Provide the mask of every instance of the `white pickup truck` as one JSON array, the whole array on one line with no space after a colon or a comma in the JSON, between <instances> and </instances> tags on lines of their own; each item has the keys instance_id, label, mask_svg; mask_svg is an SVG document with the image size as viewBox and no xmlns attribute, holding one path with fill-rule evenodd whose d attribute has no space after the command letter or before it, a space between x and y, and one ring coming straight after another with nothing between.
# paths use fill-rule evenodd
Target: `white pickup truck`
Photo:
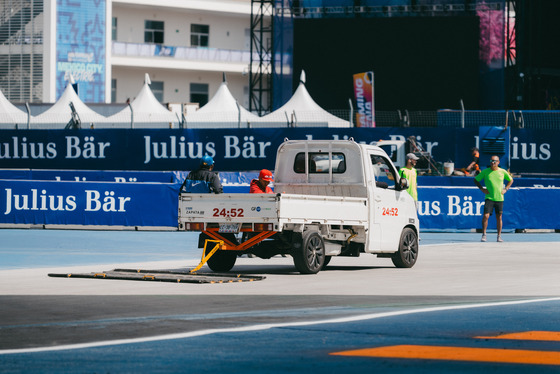
<instances>
[{"instance_id":1,"label":"white pickup truck","mask_svg":"<svg viewBox=\"0 0 560 374\"><path fill-rule=\"evenodd\" d=\"M305 274L317 273L328 264L332 256L358 256L364 252L390 258L396 267L409 268L415 264L418 254L419 225L415 203L406 191L408 184L405 179L401 180L392 162L381 148L357 143L352 140L336 141L305 140L299 141L286 141L279 146L276 160L274 194L203 194L181 193L179 207L179 230L200 231L199 248L205 248L206 239L221 241L221 246L208 260L208 265L213 271L222 272L231 270L238 256L248 253L265 259L277 255L291 255L298 271Z\"/></svg>"}]
</instances>

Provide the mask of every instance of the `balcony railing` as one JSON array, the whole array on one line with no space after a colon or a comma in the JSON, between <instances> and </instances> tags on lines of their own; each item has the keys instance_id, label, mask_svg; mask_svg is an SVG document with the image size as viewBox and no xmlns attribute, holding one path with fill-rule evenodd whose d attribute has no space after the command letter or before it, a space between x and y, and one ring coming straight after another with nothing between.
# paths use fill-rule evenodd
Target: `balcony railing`
<instances>
[{"instance_id":1,"label":"balcony railing","mask_svg":"<svg viewBox=\"0 0 560 374\"><path fill-rule=\"evenodd\" d=\"M196 47L169 46L158 44L132 43L112 41L112 52L113 56L144 57L155 57L170 58L186 60L215 62L250 63L250 51L218 49L214 48Z\"/></svg>"}]
</instances>

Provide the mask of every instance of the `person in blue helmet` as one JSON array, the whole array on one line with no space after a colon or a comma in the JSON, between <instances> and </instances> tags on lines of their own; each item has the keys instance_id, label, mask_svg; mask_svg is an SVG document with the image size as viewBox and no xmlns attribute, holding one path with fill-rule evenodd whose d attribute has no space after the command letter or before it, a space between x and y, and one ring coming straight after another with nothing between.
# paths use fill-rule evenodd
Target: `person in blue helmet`
<instances>
[{"instance_id":1,"label":"person in blue helmet","mask_svg":"<svg viewBox=\"0 0 560 374\"><path fill-rule=\"evenodd\" d=\"M180 191L190 193L217 193L215 194L223 193L223 188L218 175L213 171L214 165L214 159L210 156L206 155L201 158L199 168L190 172L181 187Z\"/></svg>"}]
</instances>

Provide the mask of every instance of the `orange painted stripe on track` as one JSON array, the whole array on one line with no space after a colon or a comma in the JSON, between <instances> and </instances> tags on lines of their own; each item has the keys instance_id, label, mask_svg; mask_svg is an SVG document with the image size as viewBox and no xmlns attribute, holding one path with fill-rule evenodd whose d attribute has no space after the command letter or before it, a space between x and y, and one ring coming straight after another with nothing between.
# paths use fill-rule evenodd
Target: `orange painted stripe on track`
<instances>
[{"instance_id":1,"label":"orange painted stripe on track","mask_svg":"<svg viewBox=\"0 0 560 374\"><path fill-rule=\"evenodd\" d=\"M546 331L529 331L525 332L505 334L496 336L478 336L474 338L489 339L500 339L523 340L548 341L560 341L560 332Z\"/></svg>"},{"instance_id":2,"label":"orange painted stripe on track","mask_svg":"<svg viewBox=\"0 0 560 374\"><path fill-rule=\"evenodd\" d=\"M441 360L464 361L506 363L548 365L560 365L560 352L505 349L471 348L463 347L428 346L409 345L392 346L364 349L331 353L331 355L373 357L408 359L418 359Z\"/></svg>"}]
</instances>

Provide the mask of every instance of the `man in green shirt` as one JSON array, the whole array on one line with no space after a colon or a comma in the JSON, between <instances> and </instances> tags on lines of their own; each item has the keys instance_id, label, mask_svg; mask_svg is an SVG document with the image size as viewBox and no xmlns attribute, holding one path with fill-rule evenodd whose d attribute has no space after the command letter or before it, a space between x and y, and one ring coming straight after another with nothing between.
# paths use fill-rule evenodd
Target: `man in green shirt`
<instances>
[{"instance_id":1,"label":"man in green shirt","mask_svg":"<svg viewBox=\"0 0 560 374\"><path fill-rule=\"evenodd\" d=\"M414 153L408 153L406 156L406 166L400 169L399 172L400 177L408 180L409 187L407 191L413 198L416 203L418 201L417 186L417 171L414 167L419 159Z\"/></svg>"},{"instance_id":2,"label":"man in green shirt","mask_svg":"<svg viewBox=\"0 0 560 374\"><path fill-rule=\"evenodd\" d=\"M505 170L499 167L499 157L494 155L491 159L490 167L483 170L475 177L474 182L477 187L485 194L485 199L484 212L482 220L482 229L483 231L481 241L486 242L486 234L489 217L495 209L497 226L497 241L502 242L501 234L502 228L502 219L504 195L509 189L513 182L512 176ZM504 180L509 181L504 189ZM483 179L485 186L479 184Z\"/></svg>"}]
</instances>

